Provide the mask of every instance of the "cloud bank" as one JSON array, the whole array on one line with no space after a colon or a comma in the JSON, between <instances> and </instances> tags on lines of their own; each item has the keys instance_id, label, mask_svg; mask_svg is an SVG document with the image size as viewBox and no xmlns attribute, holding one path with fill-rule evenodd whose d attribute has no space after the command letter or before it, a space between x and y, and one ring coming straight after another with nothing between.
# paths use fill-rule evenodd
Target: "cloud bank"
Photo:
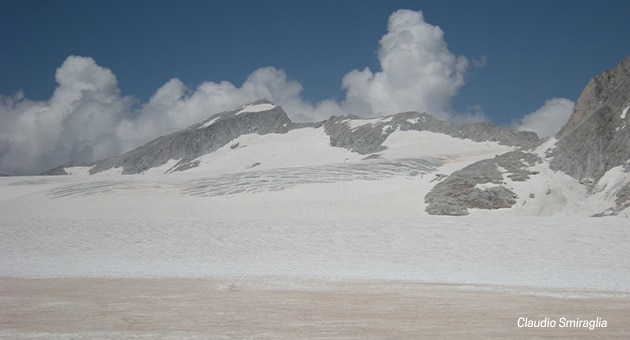
<instances>
[{"instance_id":1,"label":"cloud bank","mask_svg":"<svg viewBox=\"0 0 630 340\"><path fill-rule=\"evenodd\" d=\"M342 87L347 93L342 101L328 100L312 103L301 98L302 85L281 70L273 67L262 67L252 72L240 87L227 81L216 82L205 81L195 89L188 88L177 78L169 80L155 92L147 102L139 103L134 97L122 95L116 77L110 69L100 66L91 57L69 56L56 72L57 87L49 101L31 101L21 92L11 96L0 95L0 172L15 174L36 174L71 161L90 162L120 154L160 136L187 127L221 111L263 98L282 106L294 122L323 120L331 116L350 113L364 118L407 111L427 112L439 118L459 122L484 120L482 108L476 108L473 113L455 114L450 105L452 99L465 82L465 75L469 62L465 57L455 55L449 51L441 29L424 21L421 11L399 10L391 15L388 22L388 31L379 41L378 58L381 70L352 70L341 79ZM532 123L539 115L547 117L542 113L532 116ZM524 120L523 127L534 124Z\"/></svg>"},{"instance_id":2,"label":"cloud bank","mask_svg":"<svg viewBox=\"0 0 630 340\"><path fill-rule=\"evenodd\" d=\"M532 131L538 134L541 138L553 136L564 126L572 114L574 109L575 103L569 99L563 98L554 98L545 102L543 106L537 110L525 116L518 122L514 124L515 128L522 131Z\"/></svg>"}]
</instances>

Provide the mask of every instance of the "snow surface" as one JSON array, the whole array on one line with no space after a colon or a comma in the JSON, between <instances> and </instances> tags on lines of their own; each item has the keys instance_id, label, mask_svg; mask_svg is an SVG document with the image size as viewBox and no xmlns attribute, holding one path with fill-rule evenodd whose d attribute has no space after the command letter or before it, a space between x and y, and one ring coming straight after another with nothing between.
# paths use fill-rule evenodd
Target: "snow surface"
<instances>
[{"instance_id":1,"label":"snow surface","mask_svg":"<svg viewBox=\"0 0 630 340\"><path fill-rule=\"evenodd\" d=\"M123 167L115 167L117 168L112 168L107 170L101 171L95 174L96 175L100 175L104 176L111 175L122 175L123 169L124 171Z\"/></svg>"},{"instance_id":2,"label":"snow surface","mask_svg":"<svg viewBox=\"0 0 630 340\"><path fill-rule=\"evenodd\" d=\"M329 136L325 134L324 128L304 128L297 130L292 130L284 134L247 134L241 136L214 152L197 158L201 166L185 171L189 173L210 174L221 174L245 171L249 169L254 170L312 166L331 164L342 164L349 161L358 161L366 156L351 152L346 149L331 147Z\"/></svg>"},{"instance_id":3,"label":"snow surface","mask_svg":"<svg viewBox=\"0 0 630 340\"><path fill-rule=\"evenodd\" d=\"M353 130L361 126L369 124L372 125L376 124L380 122L387 122L391 121L394 117L388 117L384 118L362 119L361 118L353 119L349 119L344 122L349 128Z\"/></svg>"},{"instance_id":4,"label":"snow surface","mask_svg":"<svg viewBox=\"0 0 630 340\"><path fill-rule=\"evenodd\" d=\"M383 144L387 149L380 154L390 159L403 158L435 158L453 160L464 158L471 163L484 158L491 158L495 155L513 150L514 148L507 146L501 145L495 142L475 142L470 140L455 138L442 134L426 131L419 131L411 130L403 131L399 129L390 134Z\"/></svg>"},{"instance_id":5,"label":"snow surface","mask_svg":"<svg viewBox=\"0 0 630 340\"><path fill-rule=\"evenodd\" d=\"M215 201L197 197L197 207L191 207L177 196L133 180L117 188L94 195L80 193L63 197L38 197L54 206L55 214L38 212L29 217L26 209L12 213L3 204L0 225L1 276L26 277L188 277L271 276L336 279L388 279L443 283L473 283L621 291L630 291L630 251L627 246L630 239L626 220L615 218L524 217L490 218L413 217L411 212L385 211L397 207L386 205L364 217L346 217L343 210L325 211L316 199L306 200L289 192L284 193L297 201L292 205L276 205L266 197L260 197L260 204L271 210L298 208L300 204L308 204L316 215L284 217L246 208L257 194L246 194L230 198L231 204L213 208ZM113 212L126 205L135 207L134 211ZM329 192L331 200L342 191ZM130 184L137 186L122 195ZM137 202L140 195L150 202ZM32 194L29 201L37 203ZM105 204L111 207L93 208Z\"/></svg>"},{"instance_id":6,"label":"snow surface","mask_svg":"<svg viewBox=\"0 0 630 340\"><path fill-rule=\"evenodd\" d=\"M269 103L263 103L259 104L253 104L241 106L239 111L233 114L238 115L245 113L252 112L259 112L266 111L274 109L277 106ZM197 129L203 129L208 127L218 121L222 116L217 116L198 127ZM232 109L233 110L239 109L239 107Z\"/></svg>"},{"instance_id":7,"label":"snow surface","mask_svg":"<svg viewBox=\"0 0 630 340\"><path fill-rule=\"evenodd\" d=\"M424 122L426 121L426 118L424 117L415 117L417 118L407 119L408 122L412 124L417 124L421 119L423 123Z\"/></svg>"},{"instance_id":8,"label":"snow surface","mask_svg":"<svg viewBox=\"0 0 630 340\"><path fill-rule=\"evenodd\" d=\"M235 115L239 115L243 113L252 112L259 112L271 110L277 106L269 103L262 103L260 104L253 104L244 106L241 110L235 113Z\"/></svg>"},{"instance_id":9,"label":"snow surface","mask_svg":"<svg viewBox=\"0 0 630 340\"><path fill-rule=\"evenodd\" d=\"M150 174L148 175L155 174L163 174L167 173L172 169L178 164L180 160L177 160L171 159L162 165L157 167L151 168L141 173L144 174Z\"/></svg>"},{"instance_id":10,"label":"snow surface","mask_svg":"<svg viewBox=\"0 0 630 340\"><path fill-rule=\"evenodd\" d=\"M208 127L213 124L220 119L220 116L218 116L214 118L203 124L199 127L196 129L203 129Z\"/></svg>"},{"instance_id":11,"label":"snow surface","mask_svg":"<svg viewBox=\"0 0 630 340\"><path fill-rule=\"evenodd\" d=\"M76 167L72 167L64 168L64 169L68 175L88 175L90 170L93 167L85 166L74 166Z\"/></svg>"},{"instance_id":12,"label":"snow surface","mask_svg":"<svg viewBox=\"0 0 630 340\"><path fill-rule=\"evenodd\" d=\"M489 142L479 143L428 132L395 130L383 144L387 147L375 159L332 146L323 128L309 128L284 134L244 135L215 152L199 158L200 166L186 171L164 174L177 163L177 159L141 175L120 176L121 167L96 176L82 175L72 176L0 177L0 276L33 277L172 277L271 276L337 279L391 279L438 283L489 284L598 290L630 291L630 234L625 217L591 218L587 216L606 210L611 188L625 183L619 167L611 170L599 181L595 195L587 196L588 188L569 176L549 170L547 160L530 168L541 173L524 182L516 182L504 176L505 184L519 194L517 205L511 209L471 210L468 217L437 217L426 215L424 197L443 176L481 159L491 158L512 148ZM551 139L535 151L544 159L546 151L556 142Z\"/></svg>"},{"instance_id":13,"label":"snow surface","mask_svg":"<svg viewBox=\"0 0 630 340\"><path fill-rule=\"evenodd\" d=\"M24 177L2 178L0 184L0 276L29 277L193 277L270 276L335 279L388 279L438 283L488 284L597 290L630 291L630 235L625 218L499 216L437 217L425 215L423 200L433 176L429 168L414 174L383 162L371 162L371 168L332 166L320 170L309 167L258 171L252 178L239 173L208 177L185 174L165 175Z\"/></svg>"}]
</instances>

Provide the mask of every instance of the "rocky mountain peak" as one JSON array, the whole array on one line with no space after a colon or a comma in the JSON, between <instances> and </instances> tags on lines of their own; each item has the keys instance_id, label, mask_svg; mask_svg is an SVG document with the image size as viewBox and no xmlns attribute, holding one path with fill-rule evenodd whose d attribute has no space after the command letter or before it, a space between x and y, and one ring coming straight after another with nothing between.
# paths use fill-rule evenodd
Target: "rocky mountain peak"
<instances>
[{"instance_id":1,"label":"rocky mountain peak","mask_svg":"<svg viewBox=\"0 0 630 340\"><path fill-rule=\"evenodd\" d=\"M596 180L612 168L622 165L629 169L628 160L630 160L630 117L627 113L630 106L630 56L611 70L606 71L602 74L591 79L577 101L575 111L567 123L555 137L559 139L552 154L554 157L550 165L555 170L560 170L578 179L589 178Z\"/></svg>"},{"instance_id":2,"label":"rocky mountain peak","mask_svg":"<svg viewBox=\"0 0 630 340\"><path fill-rule=\"evenodd\" d=\"M192 125L187 129L192 129L207 128L220 120L247 116L251 114L264 113L269 113L270 115L279 114L278 118L286 121L284 122L290 122L289 118L283 110L278 106L265 99L261 99L251 103L238 106L216 114L214 114L207 119L197 124Z\"/></svg>"},{"instance_id":3,"label":"rocky mountain peak","mask_svg":"<svg viewBox=\"0 0 630 340\"><path fill-rule=\"evenodd\" d=\"M253 133L261 134L274 133L286 133L293 124L281 107L273 104L265 99L244 105L213 115L205 121L193 125L185 129L156 139L142 146L116 157L98 161L89 173L97 173L113 168L122 168L122 174L136 174L165 164L170 160L180 160L170 171L179 171L197 166L193 160L203 155L215 151L241 135Z\"/></svg>"},{"instance_id":4,"label":"rocky mountain peak","mask_svg":"<svg viewBox=\"0 0 630 340\"><path fill-rule=\"evenodd\" d=\"M620 112L630 104L630 56L620 63L614 68L603 73L591 79L585 87L577 101L574 113L570 118L566 125L559 131L556 137L560 139L567 135L596 112L603 110L609 111L613 113Z\"/></svg>"}]
</instances>

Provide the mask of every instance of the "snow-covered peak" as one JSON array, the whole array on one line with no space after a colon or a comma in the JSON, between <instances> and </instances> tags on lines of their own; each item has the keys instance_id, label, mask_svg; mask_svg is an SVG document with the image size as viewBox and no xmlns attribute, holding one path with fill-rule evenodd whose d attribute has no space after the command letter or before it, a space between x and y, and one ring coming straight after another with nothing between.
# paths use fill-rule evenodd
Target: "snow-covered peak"
<instances>
[{"instance_id":1,"label":"snow-covered peak","mask_svg":"<svg viewBox=\"0 0 630 340\"><path fill-rule=\"evenodd\" d=\"M363 118L356 118L352 119L348 119L348 120L344 122L350 129L355 129L361 126L366 125L374 125L382 121L384 119L382 118L365 119Z\"/></svg>"},{"instance_id":2,"label":"snow-covered peak","mask_svg":"<svg viewBox=\"0 0 630 340\"><path fill-rule=\"evenodd\" d=\"M216 116L216 117L211 119L204 123L196 129L203 129L208 127L213 124L217 121L219 120L220 116Z\"/></svg>"},{"instance_id":3,"label":"snow-covered peak","mask_svg":"<svg viewBox=\"0 0 630 340\"><path fill-rule=\"evenodd\" d=\"M240 110L233 115L239 115L244 113L253 112L259 112L268 111L273 109L278 106L267 102L263 103L255 104L249 104L245 106Z\"/></svg>"},{"instance_id":4,"label":"snow-covered peak","mask_svg":"<svg viewBox=\"0 0 630 340\"><path fill-rule=\"evenodd\" d=\"M255 102L248 104L238 106L227 110L221 113L215 115L210 118L205 122L195 129L204 129L210 126L218 121L222 118L226 116L237 116L246 113L251 113L268 111L273 109L278 106L270 102L265 99L262 99Z\"/></svg>"}]
</instances>

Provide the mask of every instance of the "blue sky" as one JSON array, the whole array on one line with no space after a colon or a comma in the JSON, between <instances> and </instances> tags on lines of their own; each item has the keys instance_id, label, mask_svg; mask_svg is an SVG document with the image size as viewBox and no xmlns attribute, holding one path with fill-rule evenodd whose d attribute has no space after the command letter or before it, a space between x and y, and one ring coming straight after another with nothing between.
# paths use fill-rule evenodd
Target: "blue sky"
<instances>
[{"instance_id":1,"label":"blue sky","mask_svg":"<svg viewBox=\"0 0 630 340\"><path fill-rule=\"evenodd\" d=\"M89 161L121 152L168 132L190 125L218 111L268 93L269 99L283 106L293 120L320 120L329 115L347 112L363 116L389 114L399 110L421 110L457 122L486 120L499 125L522 127L526 118L556 116L556 125L565 118L587 81L630 55L630 19L630 1L447 1L127 1L4 1L0 3L0 172L30 173L71 160ZM16 132L47 137L25 142ZM401 50L419 48L412 58ZM36 121L46 122L46 127L37 127Z\"/></svg>"}]
</instances>

